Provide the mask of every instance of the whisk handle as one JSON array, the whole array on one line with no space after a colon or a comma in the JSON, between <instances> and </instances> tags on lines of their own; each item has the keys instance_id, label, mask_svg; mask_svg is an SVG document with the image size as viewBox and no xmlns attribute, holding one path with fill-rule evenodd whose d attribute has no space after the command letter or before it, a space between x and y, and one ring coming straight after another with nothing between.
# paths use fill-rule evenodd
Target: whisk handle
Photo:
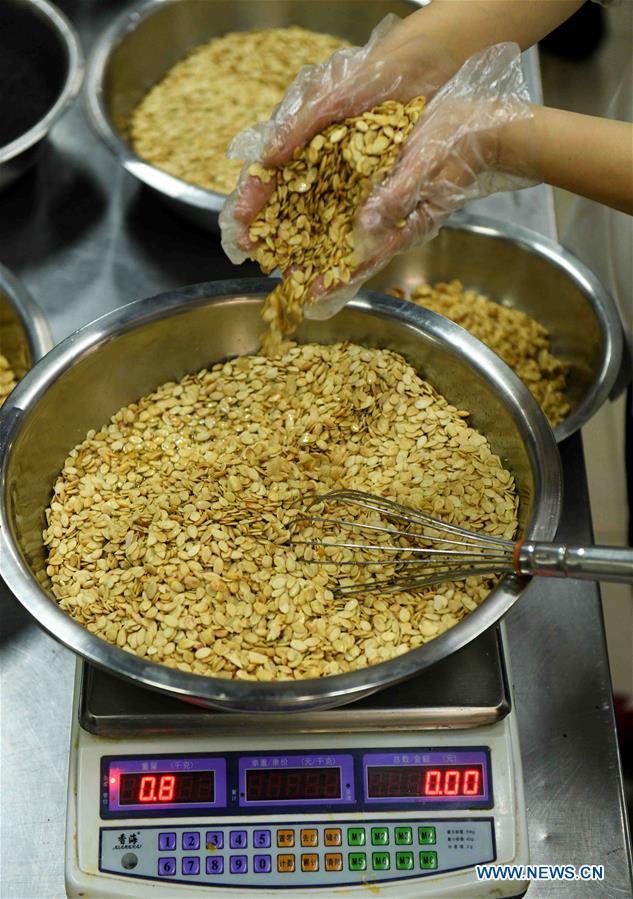
<instances>
[{"instance_id":1,"label":"whisk handle","mask_svg":"<svg viewBox=\"0 0 633 899\"><path fill-rule=\"evenodd\" d=\"M596 581L609 581L633 584L633 548L627 548L607 546L571 546L563 544L526 541L517 545L513 561L514 568L517 573L554 577L565 577Z\"/></svg>"}]
</instances>

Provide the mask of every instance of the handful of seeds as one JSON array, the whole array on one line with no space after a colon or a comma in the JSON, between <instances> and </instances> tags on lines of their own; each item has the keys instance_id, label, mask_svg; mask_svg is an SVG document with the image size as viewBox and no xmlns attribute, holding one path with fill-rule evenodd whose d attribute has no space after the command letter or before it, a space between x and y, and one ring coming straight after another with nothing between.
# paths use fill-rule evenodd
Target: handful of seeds
<instances>
[{"instance_id":1,"label":"handful of seeds","mask_svg":"<svg viewBox=\"0 0 633 899\"><path fill-rule=\"evenodd\" d=\"M369 111L328 127L305 146L296 150L290 163L277 169L266 168L257 162L249 167L249 174L266 183L276 176L275 188L266 205L250 225L249 238L257 244L251 254L266 274L278 267L286 277L266 299L263 314L269 325L269 332L264 342L264 351L269 355L279 354L283 347L283 337L292 333L303 318L304 306L311 301L312 287L330 289L348 283L359 263L354 253L353 224L356 213L375 184L380 182L391 170L404 143L425 108L424 97L417 97L406 104L389 100Z\"/></svg>"},{"instance_id":2,"label":"handful of seeds","mask_svg":"<svg viewBox=\"0 0 633 899\"><path fill-rule=\"evenodd\" d=\"M17 379L12 369L11 369L9 361L0 352L0 406L2 405L10 393L17 385Z\"/></svg>"}]
</instances>

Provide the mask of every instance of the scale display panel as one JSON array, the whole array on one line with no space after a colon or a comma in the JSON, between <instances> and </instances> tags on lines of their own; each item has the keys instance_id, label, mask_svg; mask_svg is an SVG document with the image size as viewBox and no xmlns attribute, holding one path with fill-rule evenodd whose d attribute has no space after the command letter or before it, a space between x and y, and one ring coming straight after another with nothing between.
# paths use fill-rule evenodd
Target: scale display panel
<instances>
[{"instance_id":1,"label":"scale display panel","mask_svg":"<svg viewBox=\"0 0 633 899\"><path fill-rule=\"evenodd\" d=\"M379 753L358 749L334 753L323 750L310 753L254 754L227 752L217 757L197 755L103 757L101 765L101 818L181 817L185 815L277 815L280 809L334 811L357 811L407 809L484 809L493 807L489 751L485 748L440 750L421 750L409 753Z\"/></svg>"},{"instance_id":2,"label":"scale display panel","mask_svg":"<svg viewBox=\"0 0 633 899\"><path fill-rule=\"evenodd\" d=\"M226 807L226 763L223 757L175 756L104 758L102 768L102 790L101 799L102 817L143 817L157 815L204 813Z\"/></svg>"}]
</instances>

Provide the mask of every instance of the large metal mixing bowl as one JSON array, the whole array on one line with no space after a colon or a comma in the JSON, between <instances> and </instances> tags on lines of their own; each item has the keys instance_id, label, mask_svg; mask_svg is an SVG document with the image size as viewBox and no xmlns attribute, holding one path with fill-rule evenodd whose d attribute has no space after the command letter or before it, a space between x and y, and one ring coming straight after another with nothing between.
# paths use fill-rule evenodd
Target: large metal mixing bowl
<instances>
[{"instance_id":1,"label":"large metal mixing bowl","mask_svg":"<svg viewBox=\"0 0 633 899\"><path fill-rule=\"evenodd\" d=\"M622 363L623 342L622 327L615 303L596 275L571 253L553 241L537 233L516 225L504 224L482 217L463 215L446 225L435 239L426 245L394 258L388 266L368 282L367 287L379 291L398 286L408 291L423 280L431 284L458 279L468 288L474 288L505 305L522 310L546 327L550 333L552 353L570 365L567 393L572 412L554 430L556 439L560 442L583 426L608 398L615 383Z\"/></svg>"},{"instance_id":2,"label":"large metal mixing bowl","mask_svg":"<svg viewBox=\"0 0 633 899\"><path fill-rule=\"evenodd\" d=\"M44 315L20 281L5 267L0 264L0 353L7 358L18 380L22 378L30 368L50 350L53 345L53 339Z\"/></svg>"},{"instance_id":3,"label":"large metal mixing bowl","mask_svg":"<svg viewBox=\"0 0 633 899\"><path fill-rule=\"evenodd\" d=\"M174 210L201 227L218 230L218 214L224 205L225 195L190 184L163 171L144 161L134 153L128 141L128 125L132 111L164 74L192 48L227 32L295 25L340 36L355 45L364 44L371 29L389 12L404 17L420 6L419 0L340 0L331 3L320 0L161 0L147 0L117 19L104 33L93 50L86 75L85 94L87 108L92 125L126 170L162 197Z\"/></svg>"},{"instance_id":4,"label":"large metal mixing bowl","mask_svg":"<svg viewBox=\"0 0 633 899\"><path fill-rule=\"evenodd\" d=\"M36 59L39 68L55 95L54 101L44 116L23 134L0 148L0 190L6 188L35 163L44 140L55 123L78 93L83 75L83 57L78 38L68 19L52 4L44 0L0 0L0 26L6 40L10 40L13 46L28 58ZM20 103L22 98L15 95L10 102Z\"/></svg>"},{"instance_id":5,"label":"large metal mixing bowl","mask_svg":"<svg viewBox=\"0 0 633 899\"><path fill-rule=\"evenodd\" d=\"M529 579L506 576L477 610L439 638L398 658L350 673L310 680L263 683L211 678L181 672L130 654L98 638L63 612L50 595L42 539L44 516L55 481L70 450L93 428L100 428L115 411L166 382L233 355L255 351L264 329L259 310L273 282L262 279L202 284L134 303L100 318L57 345L18 385L0 413L0 573L13 593L48 632L90 662L136 682L205 705L234 710L273 712L334 707L409 677L465 645L500 619L525 591ZM348 339L360 344L394 349L405 355L453 404L472 411L472 421L515 475L520 495L520 532L534 539L552 539L560 516L561 486L559 459L553 435L530 393L496 356L462 329L442 317L400 300L364 291L339 314L326 322L306 322L297 334L298 340L327 343Z\"/></svg>"}]
</instances>

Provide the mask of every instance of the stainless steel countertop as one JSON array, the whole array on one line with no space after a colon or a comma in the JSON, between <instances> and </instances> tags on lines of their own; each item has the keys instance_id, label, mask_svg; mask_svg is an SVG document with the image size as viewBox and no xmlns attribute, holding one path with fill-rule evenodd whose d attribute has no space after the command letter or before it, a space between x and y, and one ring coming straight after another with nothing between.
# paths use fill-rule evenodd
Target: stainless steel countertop
<instances>
[{"instance_id":1,"label":"stainless steel countertop","mask_svg":"<svg viewBox=\"0 0 633 899\"><path fill-rule=\"evenodd\" d=\"M605 864L606 878L603 883L533 883L528 892L529 899L610 899L633 896L628 839L599 591L588 583L539 582L507 618L515 700L520 729L532 859L533 863ZM56 340L100 314L132 300L184 284L256 273L253 266L232 267L222 254L218 241L181 222L117 168L114 160L90 133L78 104L55 129L49 148L39 167L0 198L0 260L21 276L48 316ZM74 657L37 628L0 584L0 669L2 677L0 816L1 821L0 894L4 899L63 899L64 830ZM581 439L573 437L562 446L566 499L561 538L581 541L592 536ZM554 235L551 192L543 187L477 202L472 209ZM57 0L80 30L85 52L102 26L129 4L128 0ZM526 68L536 100L540 97L537 55L526 55Z\"/></svg>"}]
</instances>

